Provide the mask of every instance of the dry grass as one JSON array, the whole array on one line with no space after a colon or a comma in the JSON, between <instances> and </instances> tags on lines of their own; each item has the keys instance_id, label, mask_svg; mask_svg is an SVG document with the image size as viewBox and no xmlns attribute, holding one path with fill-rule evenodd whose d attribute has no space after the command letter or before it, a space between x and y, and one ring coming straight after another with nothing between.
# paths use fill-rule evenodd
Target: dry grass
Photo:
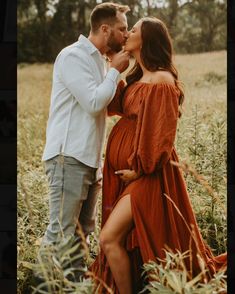
<instances>
[{"instance_id":1,"label":"dry grass","mask_svg":"<svg viewBox=\"0 0 235 294\"><path fill-rule=\"evenodd\" d=\"M226 247L226 215L220 204L226 205L226 51L199 54L176 56L176 65L179 70L180 78L185 84L185 97L184 113L180 121L176 145L181 159L191 165L203 178L212 189L219 201L209 195L208 189L199 183L193 174L185 173L189 192L203 236L217 253L223 252ZM18 68L18 293L26 293L31 275L30 264L34 262L39 243L48 222L48 201L47 194L48 190L46 178L44 174L41 158L45 142L45 133L50 101L52 70L52 65L44 64L25 65L21 64ZM97 228L96 233L91 236L91 251L97 252L96 236L100 228ZM107 127L108 133L117 118L109 118Z\"/></svg>"}]
</instances>

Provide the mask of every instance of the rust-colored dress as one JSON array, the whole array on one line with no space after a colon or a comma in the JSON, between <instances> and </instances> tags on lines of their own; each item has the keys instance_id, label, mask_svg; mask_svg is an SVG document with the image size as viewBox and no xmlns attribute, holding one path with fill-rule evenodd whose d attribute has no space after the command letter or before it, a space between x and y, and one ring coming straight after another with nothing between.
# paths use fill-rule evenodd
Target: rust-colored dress
<instances>
[{"instance_id":1,"label":"rust-colored dress","mask_svg":"<svg viewBox=\"0 0 235 294\"><path fill-rule=\"evenodd\" d=\"M186 263L188 270L192 269L192 276L200 271L197 255L198 253L206 263L212 275L215 272L226 264L226 254L214 257L210 249L202 239L187 192L184 179L180 169L170 163L170 160L178 162L178 158L174 146L178 119L179 91L174 85L164 83L156 84L150 84L143 82L136 82L129 86L122 100L120 94L125 82L121 81L118 86L117 92L112 102L109 106L109 114L118 114L122 117L113 128L108 140L104 167L103 184L102 220L103 226L114 206L121 197L130 194L133 217L135 226L128 236L126 245L131 261L133 277L135 281L135 293L142 288L141 273L143 263L165 257L164 249L169 248L174 251L178 250L182 252L191 250L192 260L188 259ZM117 293L118 291L108 264L102 251L92 266L92 271ZM126 186L114 172L121 169L133 169L144 174L139 178Z\"/></svg>"}]
</instances>

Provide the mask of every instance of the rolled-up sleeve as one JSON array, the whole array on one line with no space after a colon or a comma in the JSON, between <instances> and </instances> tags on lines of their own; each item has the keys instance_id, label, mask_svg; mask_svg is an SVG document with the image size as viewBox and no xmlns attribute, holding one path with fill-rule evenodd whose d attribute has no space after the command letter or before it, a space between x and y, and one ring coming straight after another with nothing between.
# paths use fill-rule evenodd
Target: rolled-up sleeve
<instances>
[{"instance_id":1,"label":"rolled-up sleeve","mask_svg":"<svg viewBox=\"0 0 235 294\"><path fill-rule=\"evenodd\" d=\"M75 52L71 52L63 58L60 69L62 80L66 87L76 99L84 110L88 113L94 116L98 115L111 101L115 94L118 82L120 78L120 73L114 68L110 68L103 82L99 84L95 78L94 69L91 65L86 55L82 51L79 57Z\"/></svg>"}]
</instances>

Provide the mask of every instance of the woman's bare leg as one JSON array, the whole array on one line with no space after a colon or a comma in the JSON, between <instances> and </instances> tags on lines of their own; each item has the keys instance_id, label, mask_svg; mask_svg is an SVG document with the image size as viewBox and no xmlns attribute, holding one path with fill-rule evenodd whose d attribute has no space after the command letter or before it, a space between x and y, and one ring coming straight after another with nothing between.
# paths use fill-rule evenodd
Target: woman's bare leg
<instances>
[{"instance_id":1,"label":"woman's bare leg","mask_svg":"<svg viewBox=\"0 0 235 294\"><path fill-rule=\"evenodd\" d=\"M132 288L131 269L129 257L126 250L124 246L127 234L132 229L133 225L133 220L131 208L130 195L127 195L121 198L110 215L103 228L100 234L100 244L108 261L110 267L116 284L120 293L121 294L132 294Z\"/></svg>"}]
</instances>

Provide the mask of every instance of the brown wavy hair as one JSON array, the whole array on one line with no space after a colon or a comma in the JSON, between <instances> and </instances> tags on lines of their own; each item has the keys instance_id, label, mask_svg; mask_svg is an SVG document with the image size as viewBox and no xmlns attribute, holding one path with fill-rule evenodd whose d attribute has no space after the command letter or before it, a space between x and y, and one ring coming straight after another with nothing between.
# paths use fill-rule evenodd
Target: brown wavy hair
<instances>
[{"instance_id":1,"label":"brown wavy hair","mask_svg":"<svg viewBox=\"0 0 235 294\"><path fill-rule=\"evenodd\" d=\"M90 21L91 31L96 34L98 30L101 25L105 23L112 25L117 21L117 12L123 13L125 14L130 10L129 6L110 2L105 2L95 6L95 7L91 13L90 17Z\"/></svg>"},{"instance_id":2,"label":"brown wavy hair","mask_svg":"<svg viewBox=\"0 0 235 294\"><path fill-rule=\"evenodd\" d=\"M179 105L180 116L181 114L181 107L183 103L184 99L184 94L182 84L178 79L178 72L173 63L172 58L173 54L173 50L172 41L167 28L165 24L160 20L154 17L146 17L142 19L141 30L142 46L140 52L140 56L143 64L146 69L152 72L157 71L168 71L173 75L175 82L176 87L180 90ZM133 67L128 73L126 79L127 85L125 89L134 82L139 80L143 75L142 69L137 61Z\"/></svg>"}]
</instances>

